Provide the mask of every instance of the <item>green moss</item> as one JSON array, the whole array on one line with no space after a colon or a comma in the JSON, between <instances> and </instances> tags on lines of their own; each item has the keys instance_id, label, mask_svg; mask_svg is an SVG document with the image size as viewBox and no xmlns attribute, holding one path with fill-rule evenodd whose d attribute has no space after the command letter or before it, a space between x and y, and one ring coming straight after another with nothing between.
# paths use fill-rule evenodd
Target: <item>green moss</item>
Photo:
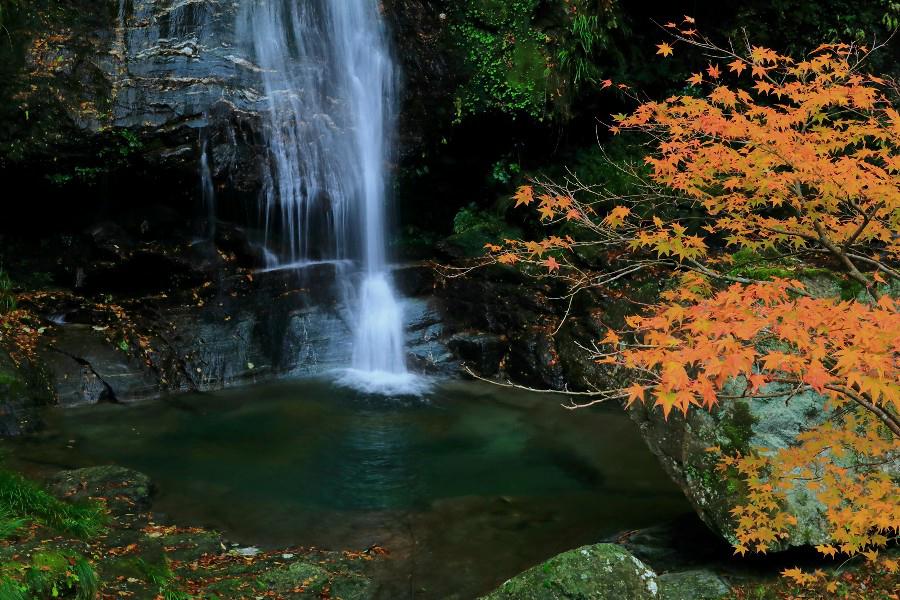
<instances>
[{"instance_id":1,"label":"green moss","mask_svg":"<svg viewBox=\"0 0 900 600\"><path fill-rule=\"evenodd\" d=\"M843 300L852 300L858 297L865 289L862 284L855 280L845 278L840 282L841 298Z\"/></svg>"},{"instance_id":2,"label":"green moss","mask_svg":"<svg viewBox=\"0 0 900 600\"><path fill-rule=\"evenodd\" d=\"M602 75L609 76L600 65L608 65L612 55L619 56L610 34L620 26L617 3L597 3L590 0L571 0L565 3L536 0L460 0L450 12L449 42L451 53L459 58L459 70L467 77L458 90L455 99L457 120L471 114L496 111L513 115L524 114L542 120L547 117L568 117L571 103L582 85L592 84Z\"/></svg>"},{"instance_id":3,"label":"green moss","mask_svg":"<svg viewBox=\"0 0 900 600\"><path fill-rule=\"evenodd\" d=\"M591 546L586 546L557 555L549 560L518 575L487 596L482 600L540 600L552 598L617 598L636 600L658 598L656 574L620 547L612 544L598 544Z\"/></svg>"},{"instance_id":4,"label":"green moss","mask_svg":"<svg viewBox=\"0 0 900 600\"><path fill-rule=\"evenodd\" d=\"M521 232L513 227L495 213L479 209L474 204L461 209L454 218L453 225L453 234L447 238L447 243L457 249L458 253L469 257L482 256L485 251L485 244L502 242L504 238L516 238L521 236Z\"/></svg>"},{"instance_id":5,"label":"green moss","mask_svg":"<svg viewBox=\"0 0 900 600\"><path fill-rule=\"evenodd\" d=\"M523 112L536 117L542 113L545 101L547 58L542 47L546 38L533 24L539 0L463 0L453 13L453 24L450 29L451 44L461 56L462 67L469 79L457 92L456 103L457 120L467 115L492 110L513 113Z\"/></svg>"},{"instance_id":6,"label":"green moss","mask_svg":"<svg viewBox=\"0 0 900 600\"><path fill-rule=\"evenodd\" d=\"M0 386L11 386L18 385L20 382L18 377L13 373L4 372L0 371Z\"/></svg>"},{"instance_id":7,"label":"green moss","mask_svg":"<svg viewBox=\"0 0 900 600\"><path fill-rule=\"evenodd\" d=\"M731 406L727 414L720 423L720 431L727 441L723 449L728 450L744 452L748 450L753 433L753 428L759 419L752 414L748 403L743 401L735 401Z\"/></svg>"}]
</instances>

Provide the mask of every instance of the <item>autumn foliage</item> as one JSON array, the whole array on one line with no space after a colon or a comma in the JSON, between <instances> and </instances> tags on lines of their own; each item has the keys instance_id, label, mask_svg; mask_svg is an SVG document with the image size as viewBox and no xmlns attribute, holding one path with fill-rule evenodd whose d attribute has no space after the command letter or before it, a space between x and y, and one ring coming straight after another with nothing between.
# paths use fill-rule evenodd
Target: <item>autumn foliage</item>
<instances>
[{"instance_id":1,"label":"autumn foliage","mask_svg":"<svg viewBox=\"0 0 900 600\"><path fill-rule=\"evenodd\" d=\"M778 450L756 448L742 456L714 448L723 471L737 472L746 484L746 500L733 510L738 552L766 551L788 536L797 519L784 511L783 497L792 487L803 486L825 507L832 542L818 547L826 555L865 553L870 558L900 532L900 493L896 478L900 448L900 312L890 290L900 283L900 124L895 83L864 72L869 49L844 45L822 45L803 58L784 56L771 49L749 45L743 53L719 46L699 35L688 21L667 24L673 40L656 46L664 58L683 46L722 58L687 78L688 91L660 101L642 101L631 114L614 116L613 133L635 132L650 144L644 167L631 169L634 193L626 196L570 178L563 182L536 181L517 190L515 205L533 207L555 233L540 241L507 240L487 247L490 260L557 278L569 285L569 299L585 288L601 287L637 273L667 274L672 283L652 308L627 318L625 327L596 342L594 360L617 366L629 374L630 385L620 389L596 389L596 401L615 399L647 403L664 412L714 409L727 398L753 398L784 402L801 393L815 392L821 400L815 426L799 435L794 447ZM831 272L858 292L849 300L815 293L797 277L738 276L729 268L738 250ZM586 268L577 255L586 245L607 252L608 267L600 272Z\"/></svg>"}]
</instances>

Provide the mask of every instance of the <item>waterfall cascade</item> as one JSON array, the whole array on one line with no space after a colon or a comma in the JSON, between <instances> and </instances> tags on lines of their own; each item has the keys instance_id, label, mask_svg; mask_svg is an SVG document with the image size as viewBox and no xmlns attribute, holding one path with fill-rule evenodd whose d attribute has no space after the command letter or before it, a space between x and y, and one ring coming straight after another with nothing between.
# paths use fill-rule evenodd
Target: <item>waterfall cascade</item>
<instances>
[{"instance_id":1,"label":"waterfall cascade","mask_svg":"<svg viewBox=\"0 0 900 600\"><path fill-rule=\"evenodd\" d=\"M210 164L207 139L204 131L201 135L200 175L200 179L202 206L206 217L206 230L204 232L209 239L214 239L216 232L216 201L214 184L212 170Z\"/></svg>"},{"instance_id":2,"label":"waterfall cascade","mask_svg":"<svg viewBox=\"0 0 900 600\"><path fill-rule=\"evenodd\" d=\"M270 159L261 206L267 246L279 259L281 268L299 268L312 263L332 262L349 290L349 303L355 307L355 328L352 366L344 380L371 391L400 392L415 390L415 379L406 372L402 312L394 293L386 260L386 190L385 171L392 145L396 91L396 76L378 0L244 0L237 34L251 46L268 104L266 133Z\"/></svg>"}]
</instances>

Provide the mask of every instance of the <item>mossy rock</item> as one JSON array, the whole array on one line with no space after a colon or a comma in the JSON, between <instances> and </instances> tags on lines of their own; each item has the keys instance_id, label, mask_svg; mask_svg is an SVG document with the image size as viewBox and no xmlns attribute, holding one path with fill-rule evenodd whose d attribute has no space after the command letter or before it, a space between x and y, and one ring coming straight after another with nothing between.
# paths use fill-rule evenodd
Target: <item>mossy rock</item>
<instances>
[{"instance_id":1,"label":"mossy rock","mask_svg":"<svg viewBox=\"0 0 900 600\"><path fill-rule=\"evenodd\" d=\"M182 532L163 536L159 538L160 543L167 549L166 554L171 560L190 560L206 554L213 555L222 552L222 538L217 532L202 530Z\"/></svg>"},{"instance_id":2,"label":"mossy rock","mask_svg":"<svg viewBox=\"0 0 900 600\"><path fill-rule=\"evenodd\" d=\"M295 589L302 588L309 592L320 593L327 587L331 577L328 571L321 567L304 561L298 561L284 567L266 573L259 578L271 591L282 593L290 592Z\"/></svg>"},{"instance_id":3,"label":"mossy rock","mask_svg":"<svg viewBox=\"0 0 900 600\"><path fill-rule=\"evenodd\" d=\"M135 470L113 465L107 465L60 472L53 476L48 483L50 490L58 496L76 500L91 498L106 498L108 508L115 514L132 513L148 509L151 503L152 485L149 476Z\"/></svg>"},{"instance_id":4,"label":"mossy rock","mask_svg":"<svg viewBox=\"0 0 900 600\"><path fill-rule=\"evenodd\" d=\"M723 600L729 597L731 593L730 587L716 574L706 570L694 570L660 575L658 579L659 584L660 600Z\"/></svg>"},{"instance_id":5,"label":"mossy rock","mask_svg":"<svg viewBox=\"0 0 900 600\"><path fill-rule=\"evenodd\" d=\"M506 582L501 587L483 598L487 600L649 600L658 598L658 583L656 574L648 567L621 547L614 544L598 544L586 546L557 555L544 563L534 567Z\"/></svg>"},{"instance_id":6,"label":"mossy rock","mask_svg":"<svg viewBox=\"0 0 900 600\"><path fill-rule=\"evenodd\" d=\"M283 594L288 593L301 593L305 596L314 597L319 597L326 593L331 597L336 597L345 600L362 600L371 597L371 581L360 573L346 572L332 572L321 566L307 561L300 560L280 568L268 572L259 577L258 581L268 590Z\"/></svg>"}]
</instances>

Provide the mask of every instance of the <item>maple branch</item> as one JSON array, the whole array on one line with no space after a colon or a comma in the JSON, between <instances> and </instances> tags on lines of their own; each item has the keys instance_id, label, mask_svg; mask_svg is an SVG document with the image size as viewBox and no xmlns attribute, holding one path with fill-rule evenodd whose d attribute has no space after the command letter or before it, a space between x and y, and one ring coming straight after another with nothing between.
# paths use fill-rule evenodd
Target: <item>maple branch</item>
<instances>
[{"instance_id":1,"label":"maple branch","mask_svg":"<svg viewBox=\"0 0 900 600\"><path fill-rule=\"evenodd\" d=\"M900 438L900 418L865 398L864 396L845 386L830 384L826 384L824 387L833 391L839 392L876 415L892 432L898 438Z\"/></svg>"},{"instance_id":2,"label":"maple branch","mask_svg":"<svg viewBox=\"0 0 900 600\"><path fill-rule=\"evenodd\" d=\"M820 239L815 236L800 232L793 232L771 227L768 227L764 225L758 225L759 228L764 230L769 231L783 235L797 237L810 241L814 242L818 242Z\"/></svg>"},{"instance_id":3,"label":"maple branch","mask_svg":"<svg viewBox=\"0 0 900 600\"><path fill-rule=\"evenodd\" d=\"M863 232L868 225L872 217L881 205L880 203L872 207L871 211L863 213L863 220L854 232L843 244L843 251L846 252L855 242Z\"/></svg>"},{"instance_id":4,"label":"maple branch","mask_svg":"<svg viewBox=\"0 0 900 600\"><path fill-rule=\"evenodd\" d=\"M469 366L464 367L465 372L475 379L501 387L517 389L536 393L551 394L556 394L570 396L585 396L598 398L588 404L580 405L562 405L567 408L576 408L595 404L609 400L620 399L624 399L628 395L618 390L571 391L567 388L562 390L536 388L514 383L509 380L504 381L499 381L484 377L475 373Z\"/></svg>"},{"instance_id":5,"label":"maple branch","mask_svg":"<svg viewBox=\"0 0 900 600\"><path fill-rule=\"evenodd\" d=\"M897 279L900 279L900 272L892 268L877 260L865 256L850 252L847 252L847 256L853 259L873 266L891 276ZM826 253L830 253L830 251L826 249L808 249L808 251Z\"/></svg>"},{"instance_id":6,"label":"maple branch","mask_svg":"<svg viewBox=\"0 0 900 600\"><path fill-rule=\"evenodd\" d=\"M702 264L694 260L689 260L695 267L687 267L715 278L721 279L727 281L731 281L737 283L748 284L762 283L762 280L755 280L738 276L733 276L719 273L702 265ZM792 286L787 288L790 291L801 296L812 297L808 292Z\"/></svg>"},{"instance_id":7,"label":"maple branch","mask_svg":"<svg viewBox=\"0 0 900 600\"><path fill-rule=\"evenodd\" d=\"M820 221L815 221L813 225L819 237L819 242L823 245L842 262L847 269L850 277L862 284L873 297L877 299L877 293L872 288L871 282L859 271L855 264L851 261L846 252L840 248L828 237L823 225Z\"/></svg>"}]
</instances>

